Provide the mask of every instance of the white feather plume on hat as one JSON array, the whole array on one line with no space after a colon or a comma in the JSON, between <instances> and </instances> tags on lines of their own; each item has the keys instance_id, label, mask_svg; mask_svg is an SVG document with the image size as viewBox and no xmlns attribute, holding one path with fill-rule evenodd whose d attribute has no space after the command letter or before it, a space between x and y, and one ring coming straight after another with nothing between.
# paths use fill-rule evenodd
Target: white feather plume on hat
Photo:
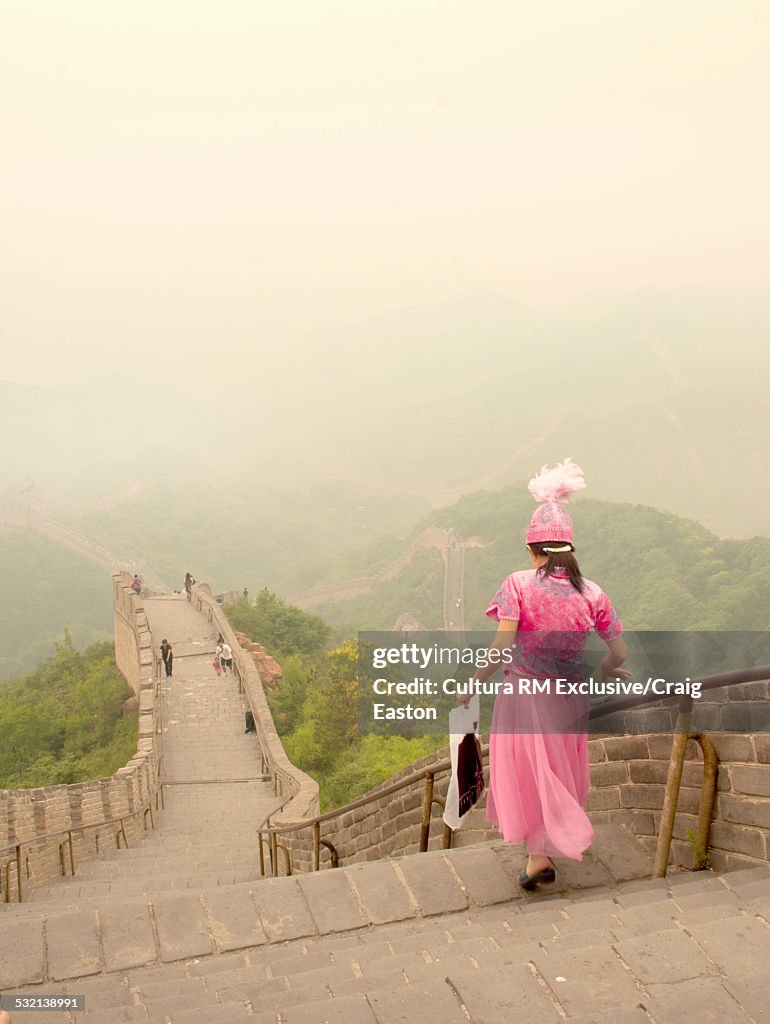
<instances>
[{"instance_id":1,"label":"white feather plume on hat","mask_svg":"<svg viewBox=\"0 0 770 1024\"><path fill-rule=\"evenodd\" d=\"M567 501L569 495L586 487L582 469L569 458L565 458L564 462L558 464L551 470L545 464L537 475L530 480L528 488L535 500L541 503L548 501Z\"/></svg>"}]
</instances>

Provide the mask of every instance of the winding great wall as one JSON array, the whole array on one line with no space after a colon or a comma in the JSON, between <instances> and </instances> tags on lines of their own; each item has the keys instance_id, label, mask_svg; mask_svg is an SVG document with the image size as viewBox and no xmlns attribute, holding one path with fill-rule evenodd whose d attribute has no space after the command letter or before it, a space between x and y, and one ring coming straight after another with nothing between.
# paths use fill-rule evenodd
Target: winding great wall
<instances>
[{"instance_id":1,"label":"winding great wall","mask_svg":"<svg viewBox=\"0 0 770 1024\"><path fill-rule=\"evenodd\" d=\"M701 771L697 744L689 741L668 878L651 878L672 740L670 735L617 736L590 740L592 787L588 804L597 840L582 862L557 862L557 881L546 894L524 894L516 882L523 852L500 842L476 809L467 826L449 837L439 821L447 777L441 752L417 763L350 806L319 817L318 785L288 760L271 717L253 653L239 643L206 584L195 587L192 600L160 593L139 600L130 590L127 571L113 573L116 661L140 700L137 755L112 777L78 785L0 792L0 992L86 999L86 1009L24 1013L25 1023L67 1021L235 1024L394 1024L418 1018L426 1024L571 1021L580 1024L668 1023L688 1013L709 1020L756 1022L765 1012L770 930L770 734L713 734L720 762L709 871L689 872L695 850L686 833L697 828ZM214 638L220 631L234 648L235 672L218 680L211 667ZM176 656L173 679L163 678L157 651L161 636L173 638ZM735 691L735 707L768 701L767 681ZM256 733L242 729L246 709L254 714Z\"/></svg>"}]
</instances>

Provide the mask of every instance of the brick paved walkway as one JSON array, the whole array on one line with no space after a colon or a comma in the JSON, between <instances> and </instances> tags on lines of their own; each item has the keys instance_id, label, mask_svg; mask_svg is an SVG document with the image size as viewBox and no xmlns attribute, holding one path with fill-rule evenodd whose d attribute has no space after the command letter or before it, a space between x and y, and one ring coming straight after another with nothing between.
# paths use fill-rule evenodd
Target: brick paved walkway
<instances>
[{"instance_id":1,"label":"brick paved walkway","mask_svg":"<svg viewBox=\"0 0 770 1024\"><path fill-rule=\"evenodd\" d=\"M175 890L200 890L253 879L257 871L256 825L279 803L261 775L261 755L255 734L244 734L244 704L233 675L217 677L212 666L216 635L211 624L182 597L172 596L145 600L145 608L156 645L166 636L174 647L173 678L163 681L164 720L165 808L155 814L156 831L149 832L141 843L128 850L116 850L99 859L82 864L76 876L33 891L32 901L57 900L65 903L108 895L121 897Z\"/></svg>"}]
</instances>

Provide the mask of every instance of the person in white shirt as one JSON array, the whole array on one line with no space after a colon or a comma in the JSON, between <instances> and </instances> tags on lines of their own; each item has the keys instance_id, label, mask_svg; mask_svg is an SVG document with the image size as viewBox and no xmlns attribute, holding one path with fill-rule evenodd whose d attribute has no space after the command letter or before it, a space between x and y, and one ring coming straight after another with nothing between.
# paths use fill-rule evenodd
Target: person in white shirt
<instances>
[{"instance_id":1,"label":"person in white shirt","mask_svg":"<svg viewBox=\"0 0 770 1024\"><path fill-rule=\"evenodd\" d=\"M233 653L231 647L226 642L222 642L222 650L220 656L220 660L224 673L226 674L228 670L232 672L233 664Z\"/></svg>"}]
</instances>

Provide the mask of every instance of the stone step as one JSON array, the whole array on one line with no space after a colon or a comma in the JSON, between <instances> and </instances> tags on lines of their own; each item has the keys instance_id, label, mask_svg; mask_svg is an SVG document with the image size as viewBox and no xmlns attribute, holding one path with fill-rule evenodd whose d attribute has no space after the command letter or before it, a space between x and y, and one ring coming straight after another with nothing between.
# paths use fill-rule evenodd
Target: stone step
<instances>
[{"instance_id":1,"label":"stone step","mask_svg":"<svg viewBox=\"0 0 770 1024\"><path fill-rule=\"evenodd\" d=\"M197 892L174 892L80 901L70 909L52 900L5 908L7 927L0 930L0 987L73 979L201 958L213 962L236 950L252 950L253 957L291 957L285 943L312 943L314 955L325 952L325 940L337 966L334 946L379 942L379 954L371 959L386 959L394 953L393 935L401 954L416 954L428 964L450 954L502 961L518 946L539 949L538 956L620 942L645 943L651 934L696 930L719 920L721 929L739 921L752 930L753 938L770 937L770 871L763 869L719 876L706 872L681 880L632 880L594 889L553 885L533 894L522 893L510 871L509 847L492 843L473 849L415 855L387 862L362 864L316 874L271 879ZM297 973L286 961L281 978Z\"/></svg>"},{"instance_id":2,"label":"stone step","mask_svg":"<svg viewBox=\"0 0 770 1024\"><path fill-rule=\"evenodd\" d=\"M307 924L289 894L296 879L274 880L272 898L257 908L264 941L245 934L241 921L240 949L202 951L202 931L183 906L176 906L176 922L187 938L187 953L199 942L199 953L140 965L131 952L142 940L142 923L127 906L113 905L101 926L106 955L125 957L110 970L89 977L88 937L73 918L45 921L48 941L68 935L70 950L77 947L79 977L3 984L25 990L85 994L90 1013L99 1012L99 1021L220 1022L243 1020L293 1024L365 1022L383 1024L419 1019L422 1024L515 1021L575 1021L594 1024L675 1019L686 1009L708 1020L751 1021L766 985L764 969L770 949L770 872L759 871L743 878L707 875L682 882L641 881L564 896L521 896L486 906L472 904L461 911L428 916L320 934L318 903ZM736 897L719 926L685 923L694 897L704 906L722 906L721 894ZM162 941L179 943L170 917L164 924L162 907L156 922ZM246 889L233 890L230 913L244 901ZM639 913L644 912L646 931L638 932ZM757 916L757 904L764 899L766 917ZM277 922L279 908L294 920ZM297 936L280 942L275 930ZM199 898L210 914L209 893Z\"/></svg>"}]
</instances>

